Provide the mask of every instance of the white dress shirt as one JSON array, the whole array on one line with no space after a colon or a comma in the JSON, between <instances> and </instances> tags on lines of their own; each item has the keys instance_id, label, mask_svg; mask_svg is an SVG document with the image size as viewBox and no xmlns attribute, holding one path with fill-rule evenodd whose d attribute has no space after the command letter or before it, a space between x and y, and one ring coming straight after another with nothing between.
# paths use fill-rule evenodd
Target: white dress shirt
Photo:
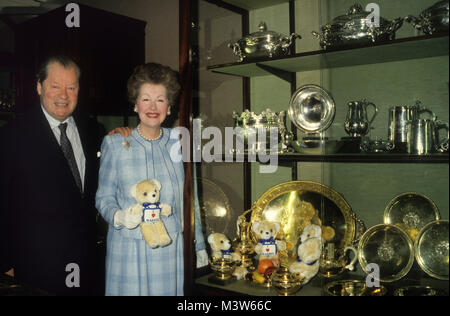
<instances>
[{"instance_id":1,"label":"white dress shirt","mask_svg":"<svg viewBox=\"0 0 450 316\"><path fill-rule=\"evenodd\" d=\"M81 142L75 121L72 116L68 117L64 122L60 122L47 113L44 107L41 105L44 114L47 119L54 134L58 143L60 144L60 140L61 132L58 126L63 123L68 123L66 134L72 146L74 154L78 169L79 170L83 188L84 189L85 166L86 162Z\"/></svg>"}]
</instances>

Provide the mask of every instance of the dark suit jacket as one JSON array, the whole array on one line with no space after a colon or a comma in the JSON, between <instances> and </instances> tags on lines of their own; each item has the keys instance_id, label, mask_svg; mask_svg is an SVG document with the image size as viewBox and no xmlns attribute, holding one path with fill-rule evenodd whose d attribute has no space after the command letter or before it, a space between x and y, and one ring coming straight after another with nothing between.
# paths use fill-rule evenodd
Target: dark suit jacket
<instances>
[{"instance_id":1,"label":"dark suit jacket","mask_svg":"<svg viewBox=\"0 0 450 316\"><path fill-rule=\"evenodd\" d=\"M94 203L98 179L98 164L97 153L100 141L97 125L92 121L74 116L86 158L85 187L83 195L79 192L63 153L39 105L30 113L17 118L2 128L0 139L1 153L1 185L0 190L1 220L7 222L7 228L2 224L2 243L0 258L4 270L14 266L16 278L20 281L57 295L78 295L90 294L91 289L96 288L95 282L97 259L95 247L96 237L96 212ZM66 287L66 280L76 282L75 270L67 265L74 263L79 267L80 287Z\"/></svg>"}]
</instances>

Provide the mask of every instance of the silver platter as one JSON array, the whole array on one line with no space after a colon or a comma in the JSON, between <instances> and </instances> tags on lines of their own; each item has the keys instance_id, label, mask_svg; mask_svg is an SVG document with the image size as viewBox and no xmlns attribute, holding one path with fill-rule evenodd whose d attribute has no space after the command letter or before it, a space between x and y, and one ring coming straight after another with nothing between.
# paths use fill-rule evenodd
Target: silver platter
<instances>
[{"instance_id":1,"label":"silver platter","mask_svg":"<svg viewBox=\"0 0 450 316\"><path fill-rule=\"evenodd\" d=\"M358 260L363 270L377 280L384 282L391 282L396 281L404 277L410 270L414 261L414 254L413 243L409 236L401 229L396 226L380 224L372 227L364 233L358 245Z\"/></svg>"},{"instance_id":2,"label":"silver platter","mask_svg":"<svg viewBox=\"0 0 450 316\"><path fill-rule=\"evenodd\" d=\"M435 221L428 224L421 230L415 242L415 257L420 267L429 275L435 278L443 280L449 280L449 220L438 220L440 221Z\"/></svg>"},{"instance_id":3,"label":"silver platter","mask_svg":"<svg viewBox=\"0 0 450 316\"><path fill-rule=\"evenodd\" d=\"M318 133L327 129L332 123L334 119L336 106L331 94L318 85L310 85L301 86L291 97L289 108L289 115L292 122L302 131L308 133Z\"/></svg>"},{"instance_id":4,"label":"silver platter","mask_svg":"<svg viewBox=\"0 0 450 316\"><path fill-rule=\"evenodd\" d=\"M414 192L407 192L398 195L391 200L386 207L384 213L384 224L390 224L398 226L407 233L414 242L419 232L424 226L430 222L435 221L440 219L440 214L437 205L428 197L422 194Z\"/></svg>"}]
</instances>

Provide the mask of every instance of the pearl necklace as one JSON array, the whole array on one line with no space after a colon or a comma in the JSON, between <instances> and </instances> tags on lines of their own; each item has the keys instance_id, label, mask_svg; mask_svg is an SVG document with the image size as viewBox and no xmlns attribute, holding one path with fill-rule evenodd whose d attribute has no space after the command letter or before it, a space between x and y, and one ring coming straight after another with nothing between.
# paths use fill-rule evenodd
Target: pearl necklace
<instances>
[{"instance_id":1,"label":"pearl necklace","mask_svg":"<svg viewBox=\"0 0 450 316\"><path fill-rule=\"evenodd\" d=\"M137 128L138 134L144 139L148 141L155 141L161 138L163 133L162 130L162 128L160 128L160 132L158 136L155 138L149 138L143 135L140 130L140 123Z\"/></svg>"}]
</instances>

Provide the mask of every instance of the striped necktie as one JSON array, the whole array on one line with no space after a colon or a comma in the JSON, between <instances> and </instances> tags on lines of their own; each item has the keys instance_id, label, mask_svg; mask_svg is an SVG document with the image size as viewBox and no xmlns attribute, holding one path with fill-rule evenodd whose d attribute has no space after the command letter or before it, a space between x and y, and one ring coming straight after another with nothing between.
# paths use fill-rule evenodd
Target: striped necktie
<instances>
[{"instance_id":1,"label":"striped necktie","mask_svg":"<svg viewBox=\"0 0 450 316\"><path fill-rule=\"evenodd\" d=\"M82 183L78 167L75 158L72 146L69 139L68 138L66 133L67 127L67 123L63 123L58 126L61 132L60 141L61 148L72 172L76 184L80 190L81 193L82 191Z\"/></svg>"}]
</instances>

